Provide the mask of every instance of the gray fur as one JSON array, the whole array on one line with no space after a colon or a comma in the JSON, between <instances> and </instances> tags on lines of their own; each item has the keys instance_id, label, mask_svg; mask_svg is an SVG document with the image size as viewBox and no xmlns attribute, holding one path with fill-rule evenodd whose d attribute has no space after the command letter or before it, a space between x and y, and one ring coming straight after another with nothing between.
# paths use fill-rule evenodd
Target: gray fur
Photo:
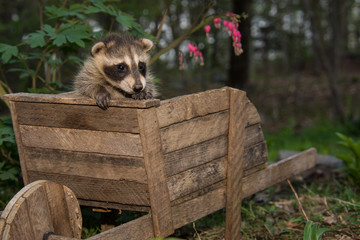
<instances>
[{"instance_id":1,"label":"gray fur","mask_svg":"<svg viewBox=\"0 0 360 240\"><path fill-rule=\"evenodd\" d=\"M147 52L152 46L152 41L145 39L135 39L128 35L113 34L109 34L91 48L91 54L85 62L83 66L75 78L74 85L75 91L80 95L96 99L98 106L103 109L108 109L110 99L129 97L140 100L152 98L158 95L153 79L149 65L150 56ZM125 77L121 78L121 72L117 73L117 68L125 58L129 62L127 71ZM138 68L139 62L146 63L146 73L141 75ZM104 70L107 66L115 76L107 75ZM135 84L140 87L135 92ZM144 86L144 82L146 83L141 92L137 92Z\"/></svg>"}]
</instances>

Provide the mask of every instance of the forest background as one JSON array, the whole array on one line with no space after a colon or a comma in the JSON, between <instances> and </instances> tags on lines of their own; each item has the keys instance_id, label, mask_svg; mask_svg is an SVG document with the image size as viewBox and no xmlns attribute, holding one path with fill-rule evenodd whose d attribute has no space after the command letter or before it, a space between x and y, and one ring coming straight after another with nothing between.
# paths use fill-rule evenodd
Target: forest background
<instances>
[{"instance_id":1,"label":"forest background","mask_svg":"<svg viewBox=\"0 0 360 240\"><path fill-rule=\"evenodd\" d=\"M338 144L339 138L335 132L340 132L358 141L360 134L360 67L360 0L220 0L216 1L194 0L158 0L150 1L134 0L130 1L100 0L75 1L43 0L32 1L18 0L8 1L0 0L0 94L23 91L47 93L72 90L72 82L84 59L88 56L90 46L103 34L109 31L126 31L137 36L148 37L156 42L152 67L161 95L161 99L227 86L243 89L259 111L269 150L270 160L275 161L279 149L303 150L309 147L317 147L319 153L334 155L343 154L347 151ZM0 186L0 210L21 186L18 159L6 102L0 102L2 116L0 132L1 139ZM228 12L240 14L239 28L243 52L240 56L236 56L228 32L215 27L212 21L216 16L225 19ZM189 56L188 43L195 44L204 56L204 67ZM345 182L350 185L354 194L359 193L358 179ZM179 70L179 54L184 57L183 69ZM203 27L208 24L212 27L207 38ZM359 204L359 199L353 199L351 193L346 200ZM263 232L268 236L275 236L275 229ZM330 177L335 180L341 175L335 174ZM358 225L360 215L354 215ZM359 155L356 167L360 168Z\"/></svg>"}]
</instances>

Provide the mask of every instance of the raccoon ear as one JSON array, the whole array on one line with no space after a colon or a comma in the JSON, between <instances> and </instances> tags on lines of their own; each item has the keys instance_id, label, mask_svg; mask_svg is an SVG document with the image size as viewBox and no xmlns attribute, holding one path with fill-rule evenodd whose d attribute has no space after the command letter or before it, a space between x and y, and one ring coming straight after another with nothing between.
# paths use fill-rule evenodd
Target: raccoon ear
<instances>
[{"instance_id":1,"label":"raccoon ear","mask_svg":"<svg viewBox=\"0 0 360 240\"><path fill-rule=\"evenodd\" d=\"M142 47L144 52L148 52L153 46L154 45L152 41L148 39L144 38L140 39L138 41Z\"/></svg>"},{"instance_id":2,"label":"raccoon ear","mask_svg":"<svg viewBox=\"0 0 360 240\"><path fill-rule=\"evenodd\" d=\"M101 52L106 47L104 43L103 42L99 42L95 44L94 44L92 48L91 49L91 56L93 57L97 54Z\"/></svg>"}]
</instances>

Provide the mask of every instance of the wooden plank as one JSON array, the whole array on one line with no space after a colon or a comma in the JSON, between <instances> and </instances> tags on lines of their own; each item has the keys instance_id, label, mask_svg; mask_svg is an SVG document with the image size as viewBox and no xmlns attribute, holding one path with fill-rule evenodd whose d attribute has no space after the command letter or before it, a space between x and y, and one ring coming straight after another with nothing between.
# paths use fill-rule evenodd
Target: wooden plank
<instances>
[{"instance_id":1,"label":"wooden plank","mask_svg":"<svg viewBox=\"0 0 360 240\"><path fill-rule=\"evenodd\" d=\"M196 144L209 140L222 135L226 134L228 130L228 122L229 116L228 111L223 111L221 112L215 113L176 124L171 125L160 130L161 132L163 152L167 153L181 149Z\"/></svg>"},{"instance_id":2,"label":"wooden plank","mask_svg":"<svg viewBox=\"0 0 360 240\"><path fill-rule=\"evenodd\" d=\"M33 235L34 233L34 239L42 239L44 233L49 232L54 232L54 228L52 222L52 218L50 214L50 210L48 207L48 202L45 191L44 186L40 184L35 186L28 191L23 195L26 200L28 210L29 220L32 225Z\"/></svg>"},{"instance_id":3,"label":"wooden plank","mask_svg":"<svg viewBox=\"0 0 360 240\"><path fill-rule=\"evenodd\" d=\"M53 182L47 182L44 186L47 198L50 211L50 214L52 218L52 223L55 230L56 228L55 234L61 235L67 237L72 237L73 233L70 222L68 217L69 211L66 205L66 201L65 196L62 185L57 184Z\"/></svg>"},{"instance_id":4,"label":"wooden plank","mask_svg":"<svg viewBox=\"0 0 360 240\"><path fill-rule=\"evenodd\" d=\"M18 120L18 116L16 107L14 102L10 100L9 105L11 111L11 115L16 142L18 149L22 174L22 177L25 185L29 183L28 179L26 162L26 158L24 155L23 148L24 146L23 145L21 133L19 127Z\"/></svg>"},{"instance_id":5,"label":"wooden plank","mask_svg":"<svg viewBox=\"0 0 360 240\"><path fill-rule=\"evenodd\" d=\"M255 144L244 149L244 156L243 169L246 170L250 169L254 167L262 164L267 162L268 160L267 149L267 145L265 141L262 141L262 142Z\"/></svg>"},{"instance_id":6,"label":"wooden plank","mask_svg":"<svg viewBox=\"0 0 360 240\"><path fill-rule=\"evenodd\" d=\"M52 127L65 128L82 129L102 131L112 131L121 132L138 133L139 131L138 126L136 109L122 108L110 108L106 111L103 110L96 106L57 104L41 103L21 102L16 102L15 106L17 110L18 118L18 124L23 125L41 126Z\"/></svg>"},{"instance_id":7,"label":"wooden plank","mask_svg":"<svg viewBox=\"0 0 360 240\"><path fill-rule=\"evenodd\" d=\"M130 222L126 223L102 233L96 235L87 239L88 240L127 240L131 239L142 240L147 240L151 239L155 236L153 231L152 218L151 213L141 217Z\"/></svg>"},{"instance_id":8,"label":"wooden plank","mask_svg":"<svg viewBox=\"0 0 360 240\"><path fill-rule=\"evenodd\" d=\"M225 110L229 108L228 101L228 96L226 88L219 89L206 91L200 93L182 96L162 101L160 107L157 108L157 112L159 121L160 128L176 123L191 119L200 116L204 116L210 113L213 113Z\"/></svg>"},{"instance_id":9,"label":"wooden plank","mask_svg":"<svg viewBox=\"0 0 360 240\"><path fill-rule=\"evenodd\" d=\"M60 128L54 128L35 126L20 125L20 131L24 146L32 147L56 149L75 151L99 153L141 157L143 154L141 145L140 136L136 134L111 132L94 131L88 130L83 130Z\"/></svg>"},{"instance_id":10,"label":"wooden plank","mask_svg":"<svg viewBox=\"0 0 360 240\"><path fill-rule=\"evenodd\" d=\"M72 191L72 190L65 186L63 186L64 195L66 200L64 204L66 209L68 209L68 214L66 217L70 223L70 225L72 232L73 232L72 237L79 238L81 238L82 228L82 219L81 210L78 202L76 198L74 197L75 195Z\"/></svg>"},{"instance_id":11,"label":"wooden plank","mask_svg":"<svg viewBox=\"0 0 360 240\"><path fill-rule=\"evenodd\" d=\"M29 171L64 174L69 175L75 175L85 177L100 178L114 180L123 180L134 181L140 183L147 183L147 178L143 158L137 157L131 157L93 153L74 152L55 149L33 148L25 147L24 154L26 157Z\"/></svg>"},{"instance_id":12,"label":"wooden plank","mask_svg":"<svg viewBox=\"0 0 360 240\"><path fill-rule=\"evenodd\" d=\"M180 173L168 178L168 185L170 196L170 201L174 201L174 200L194 192L225 179L226 175L226 163L227 157L222 157L224 158L217 159L209 163L205 164L199 166Z\"/></svg>"},{"instance_id":13,"label":"wooden plank","mask_svg":"<svg viewBox=\"0 0 360 240\"><path fill-rule=\"evenodd\" d=\"M246 100L246 94L245 92L233 89L229 89L230 98L229 129L228 157L226 195L226 221L225 238L228 240L234 240L241 239L241 192L243 172L244 149L244 145L246 121L245 112Z\"/></svg>"},{"instance_id":14,"label":"wooden plank","mask_svg":"<svg viewBox=\"0 0 360 240\"><path fill-rule=\"evenodd\" d=\"M3 97L4 100L20 102L27 102L48 103L57 103L68 104L87 105L96 106L96 101L90 98L76 95L74 92L67 92L69 93L55 94L44 94L22 93L5 94ZM110 106L116 107L137 108L147 108L157 106L161 103L159 99L139 100L135 100L128 98L123 98L121 99L116 99L110 100Z\"/></svg>"},{"instance_id":15,"label":"wooden plank","mask_svg":"<svg viewBox=\"0 0 360 240\"><path fill-rule=\"evenodd\" d=\"M223 187L207 193L204 195L182 203L171 207L174 223L174 227L179 228L185 225L223 208L225 207L225 188Z\"/></svg>"},{"instance_id":16,"label":"wooden plank","mask_svg":"<svg viewBox=\"0 0 360 240\"><path fill-rule=\"evenodd\" d=\"M260 124L256 124L245 128L245 136L244 147L246 148L248 147L264 141L264 137L262 129Z\"/></svg>"},{"instance_id":17,"label":"wooden plank","mask_svg":"<svg viewBox=\"0 0 360 240\"><path fill-rule=\"evenodd\" d=\"M204 164L211 161L215 159L221 158L227 154L227 135L222 135L222 136L214 138L204 142L197 144L169 153L164 155L165 161L165 168L166 176L169 177L176 174L199 165Z\"/></svg>"},{"instance_id":18,"label":"wooden plank","mask_svg":"<svg viewBox=\"0 0 360 240\"><path fill-rule=\"evenodd\" d=\"M148 184L151 207L152 221L154 228L154 235L157 237L165 237L172 234L174 230L172 219L168 186L167 188L166 177L164 167L164 159L162 149L158 120L155 107L144 110L138 110L138 117L142 147L144 151L144 156L145 166L148 178Z\"/></svg>"},{"instance_id":19,"label":"wooden plank","mask_svg":"<svg viewBox=\"0 0 360 240\"><path fill-rule=\"evenodd\" d=\"M142 205L149 206L149 194L147 185L139 183L127 181L121 181L102 179L76 176L72 175L46 173L29 171L29 181L35 181L41 179L50 180L59 183L68 187L74 192L78 199L90 200L128 204Z\"/></svg>"},{"instance_id":20,"label":"wooden plank","mask_svg":"<svg viewBox=\"0 0 360 240\"><path fill-rule=\"evenodd\" d=\"M261 121L260 116L255 106L247 99L247 102L245 107L246 117L246 126L249 126L260 123Z\"/></svg>"},{"instance_id":21,"label":"wooden plank","mask_svg":"<svg viewBox=\"0 0 360 240\"><path fill-rule=\"evenodd\" d=\"M136 205L122 204L110 202L106 202L90 200L78 199L80 205L83 206L97 207L98 208L111 209L126 210L144 212L150 212L151 209L150 206L142 206Z\"/></svg>"},{"instance_id":22,"label":"wooden plank","mask_svg":"<svg viewBox=\"0 0 360 240\"><path fill-rule=\"evenodd\" d=\"M251 195L255 193L263 190L275 184L285 180L315 166L316 164L316 149L312 148L307 150L275 163L270 165L265 169L243 178L244 182L242 188L242 197L244 198Z\"/></svg>"},{"instance_id":23,"label":"wooden plank","mask_svg":"<svg viewBox=\"0 0 360 240\"><path fill-rule=\"evenodd\" d=\"M174 200L174 201L171 202L171 206L174 206L193 199L204 195L209 192L213 191L220 188L224 188L225 189L226 184L226 180L222 180L222 181L215 183L209 186L203 188L197 191L184 196Z\"/></svg>"},{"instance_id":24,"label":"wooden plank","mask_svg":"<svg viewBox=\"0 0 360 240\"><path fill-rule=\"evenodd\" d=\"M3 236L4 238L2 239L17 239L17 237L21 236L21 239L27 240L31 240L35 239L34 236L30 219L28 213L28 208L25 200L23 197L19 197L21 198L17 199L16 204L14 205L12 210L6 220L6 224L10 227L8 231L8 236Z\"/></svg>"}]
</instances>

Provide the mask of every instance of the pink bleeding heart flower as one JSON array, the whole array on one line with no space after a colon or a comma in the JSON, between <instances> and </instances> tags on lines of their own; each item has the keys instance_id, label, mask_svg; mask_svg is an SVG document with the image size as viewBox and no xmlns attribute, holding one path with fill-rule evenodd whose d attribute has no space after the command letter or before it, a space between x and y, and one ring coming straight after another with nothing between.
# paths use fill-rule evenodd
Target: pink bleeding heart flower
<instances>
[{"instance_id":1,"label":"pink bleeding heart flower","mask_svg":"<svg viewBox=\"0 0 360 240\"><path fill-rule=\"evenodd\" d=\"M206 25L205 27L204 25L204 29L206 33L206 37L209 38L209 33L211 29L210 25Z\"/></svg>"},{"instance_id":2,"label":"pink bleeding heart flower","mask_svg":"<svg viewBox=\"0 0 360 240\"><path fill-rule=\"evenodd\" d=\"M221 18L216 18L213 20L215 27L215 28L219 29L221 26Z\"/></svg>"}]
</instances>

